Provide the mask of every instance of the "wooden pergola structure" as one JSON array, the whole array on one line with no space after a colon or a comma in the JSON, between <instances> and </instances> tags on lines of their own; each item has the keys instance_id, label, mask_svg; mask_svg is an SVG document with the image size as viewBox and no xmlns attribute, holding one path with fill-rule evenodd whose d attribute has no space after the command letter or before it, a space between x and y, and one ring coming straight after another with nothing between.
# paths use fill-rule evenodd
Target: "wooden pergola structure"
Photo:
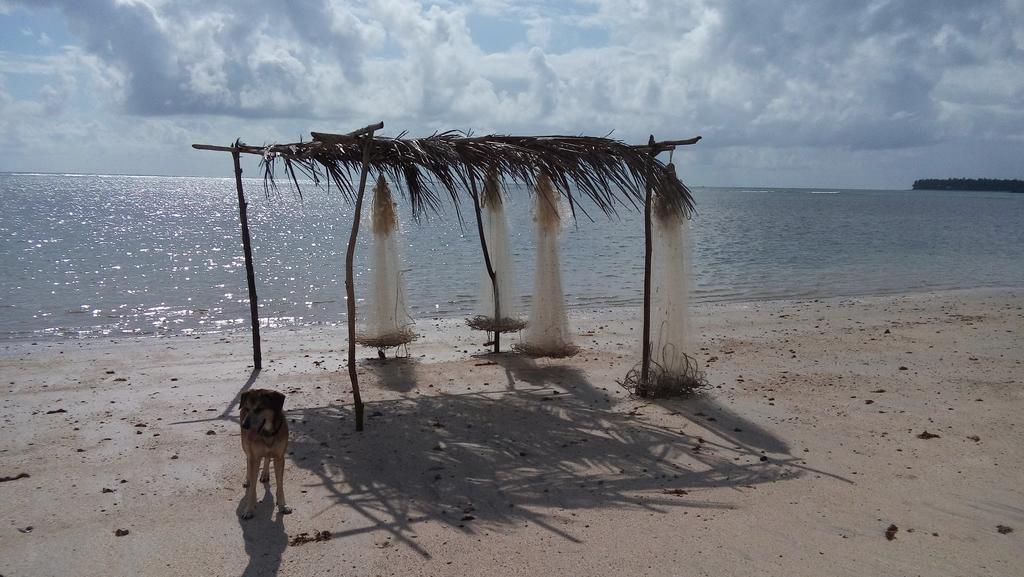
<instances>
[{"instance_id":1,"label":"wooden pergola structure","mask_svg":"<svg viewBox=\"0 0 1024 577\"><path fill-rule=\"evenodd\" d=\"M531 185L538 174L545 173L568 204L575 219L577 211L588 214L578 203L580 195L587 197L606 214L614 214L618 206L645 210L645 246L641 382L648 381L651 361L650 319L651 301L652 213L653 197L689 218L695 209L691 191L656 156L680 146L698 143L700 136L682 140L657 141L652 134L645 145L628 145L615 139L580 136L515 136L493 135L479 137L452 131L416 139L375 136L385 125L381 122L344 134L312 132L312 141L261 146L246 145L237 140L232 146L193 144L194 149L231 153L233 159L249 296L255 372L261 370L262 361L256 288L240 154L260 155L265 189L276 186L275 168L282 163L288 179L299 189L299 176L334 187L355 205L346 257L346 279L348 339L348 372L351 381L357 432L363 430L364 414L356 370L355 307L353 262L367 180L370 172L382 174L403 185L415 213L441 210L443 192L447 194L461 220L458 200L467 193L472 201L485 263L495 291L495 321L502 320L496 280L483 231L478 184L488 172ZM500 352L500 332L495 332L494 351ZM357 183L350 177L358 171Z\"/></svg>"}]
</instances>

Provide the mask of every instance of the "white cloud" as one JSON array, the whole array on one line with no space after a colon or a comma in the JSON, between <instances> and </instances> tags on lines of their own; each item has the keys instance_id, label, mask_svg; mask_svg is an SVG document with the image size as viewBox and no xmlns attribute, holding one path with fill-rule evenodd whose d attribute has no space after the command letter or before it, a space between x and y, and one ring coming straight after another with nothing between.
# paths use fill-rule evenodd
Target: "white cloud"
<instances>
[{"instance_id":1,"label":"white cloud","mask_svg":"<svg viewBox=\"0 0 1024 577\"><path fill-rule=\"evenodd\" d=\"M336 0L283 3L276 0L168 1L163 0L105 1L40 0L24 6L59 6L78 44L42 59L0 54L0 73L49 75L35 104L66 116L77 94L97 103L90 112L115 118L127 114L146 127L148 137L189 139L189 135L168 129L160 118L181 119L170 124L226 128L226 135L251 132L256 124L293 139L300 128L344 129L378 119L415 133L452 128L507 132L615 133L620 139L643 140L650 131L665 137L706 136L694 158L712 168L747 161L752 171L784 166L794 170L861 154L922 150L958 140L987 143L1017 142L1024 137L1024 1L834 0L795 4L781 0L684 1L594 0L560 4L482 0L433 4L410 0L373 0L360 4ZM525 40L502 52L486 53L473 39L503 30L470 28L473 14L518 25Z\"/></svg>"}]
</instances>

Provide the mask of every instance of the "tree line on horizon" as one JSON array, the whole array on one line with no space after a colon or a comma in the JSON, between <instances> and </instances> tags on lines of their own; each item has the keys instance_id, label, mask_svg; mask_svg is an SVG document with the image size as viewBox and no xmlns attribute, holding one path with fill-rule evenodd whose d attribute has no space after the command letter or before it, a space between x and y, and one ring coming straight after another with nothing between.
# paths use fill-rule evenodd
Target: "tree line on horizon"
<instances>
[{"instance_id":1,"label":"tree line on horizon","mask_svg":"<svg viewBox=\"0 0 1024 577\"><path fill-rule=\"evenodd\" d=\"M963 178L948 178L946 179L923 179L915 180L913 184L913 190L950 190L973 191L992 191L1024 193L1024 180L1014 179L985 179Z\"/></svg>"}]
</instances>

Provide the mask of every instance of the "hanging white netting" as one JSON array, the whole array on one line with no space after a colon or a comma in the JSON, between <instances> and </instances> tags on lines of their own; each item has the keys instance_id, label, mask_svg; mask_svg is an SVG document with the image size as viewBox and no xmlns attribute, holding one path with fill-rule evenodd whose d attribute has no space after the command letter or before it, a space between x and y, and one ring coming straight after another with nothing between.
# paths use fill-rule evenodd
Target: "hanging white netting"
<instances>
[{"instance_id":1,"label":"hanging white netting","mask_svg":"<svg viewBox=\"0 0 1024 577\"><path fill-rule=\"evenodd\" d=\"M692 350L689 311L690 281L689 258L689 221L677 212L655 203L653 228L654 252L652 266L651 358L665 372L672 374L682 374L686 372L688 362L684 354Z\"/></svg>"},{"instance_id":2,"label":"hanging white netting","mask_svg":"<svg viewBox=\"0 0 1024 577\"><path fill-rule=\"evenodd\" d=\"M573 344L569 328L561 279L558 240L560 227L559 198L552 185L550 178L542 174L537 181L535 201L535 222L537 245L534 289L528 327L523 342L516 347L520 352L538 356L569 356L579 351Z\"/></svg>"},{"instance_id":3,"label":"hanging white netting","mask_svg":"<svg viewBox=\"0 0 1024 577\"><path fill-rule=\"evenodd\" d=\"M495 171L489 171L484 181L483 192L481 196L482 220L487 249L495 275L498 294L497 307L495 301L494 286L485 265L482 269L479 296L475 310L475 317L468 321L471 326L483 330L505 332L519 330L526 324L518 318L519 296L517 291L509 242L509 236L499 177Z\"/></svg>"},{"instance_id":4,"label":"hanging white netting","mask_svg":"<svg viewBox=\"0 0 1024 577\"><path fill-rule=\"evenodd\" d=\"M357 336L357 342L365 346L381 349L403 345L416 338L412 328L413 322L406 309L399 251L398 224L395 205L388 185L382 174L375 185L370 218L372 231L371 250L371 287L367 299L367 312L364 330Z\"/></svg>"},{"instance_id":5,"label":"hanging white netting","mask_svg":"<svg viewBox=\"0 0 1024 577\"><path fill-rule=\"evenodd\" d=\"M632 393L646 397L669 397L696 393L708 384L695 358L686 353L693 350L689 305L691 279L689 245L689 221L674 207L656 197L653 205L651 289L651 360L646 380L643 374L643 367L639 365L632 368L620 384ZM674 166L670 163L665 169L674 172Z\"/></svg>"}]
</instances>

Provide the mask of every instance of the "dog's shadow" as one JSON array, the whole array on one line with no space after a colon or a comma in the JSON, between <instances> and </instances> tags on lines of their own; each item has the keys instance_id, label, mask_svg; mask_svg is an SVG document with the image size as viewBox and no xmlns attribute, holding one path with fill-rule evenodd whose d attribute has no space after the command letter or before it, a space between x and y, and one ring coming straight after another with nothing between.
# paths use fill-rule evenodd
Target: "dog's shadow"
<instances>
[{"instance_id":1,"label":"dog's shadow","mask_svg":"<svg viewBox=\"0 0 1024 577\"><path fill-rule=\"evenodd\" d=\"M242 519L241 513L245 506L245 496L241 499L236 511L242 532L246 552L249 558L248 563L241 577L273 576L277 574L281 565L283 553L288 545L288 538L283 525L283 515L276 512L275 501L269 484L261 483L265 492L263 499L258 503L253 517L249 519Z\"/></svg>"}]
</instances>

